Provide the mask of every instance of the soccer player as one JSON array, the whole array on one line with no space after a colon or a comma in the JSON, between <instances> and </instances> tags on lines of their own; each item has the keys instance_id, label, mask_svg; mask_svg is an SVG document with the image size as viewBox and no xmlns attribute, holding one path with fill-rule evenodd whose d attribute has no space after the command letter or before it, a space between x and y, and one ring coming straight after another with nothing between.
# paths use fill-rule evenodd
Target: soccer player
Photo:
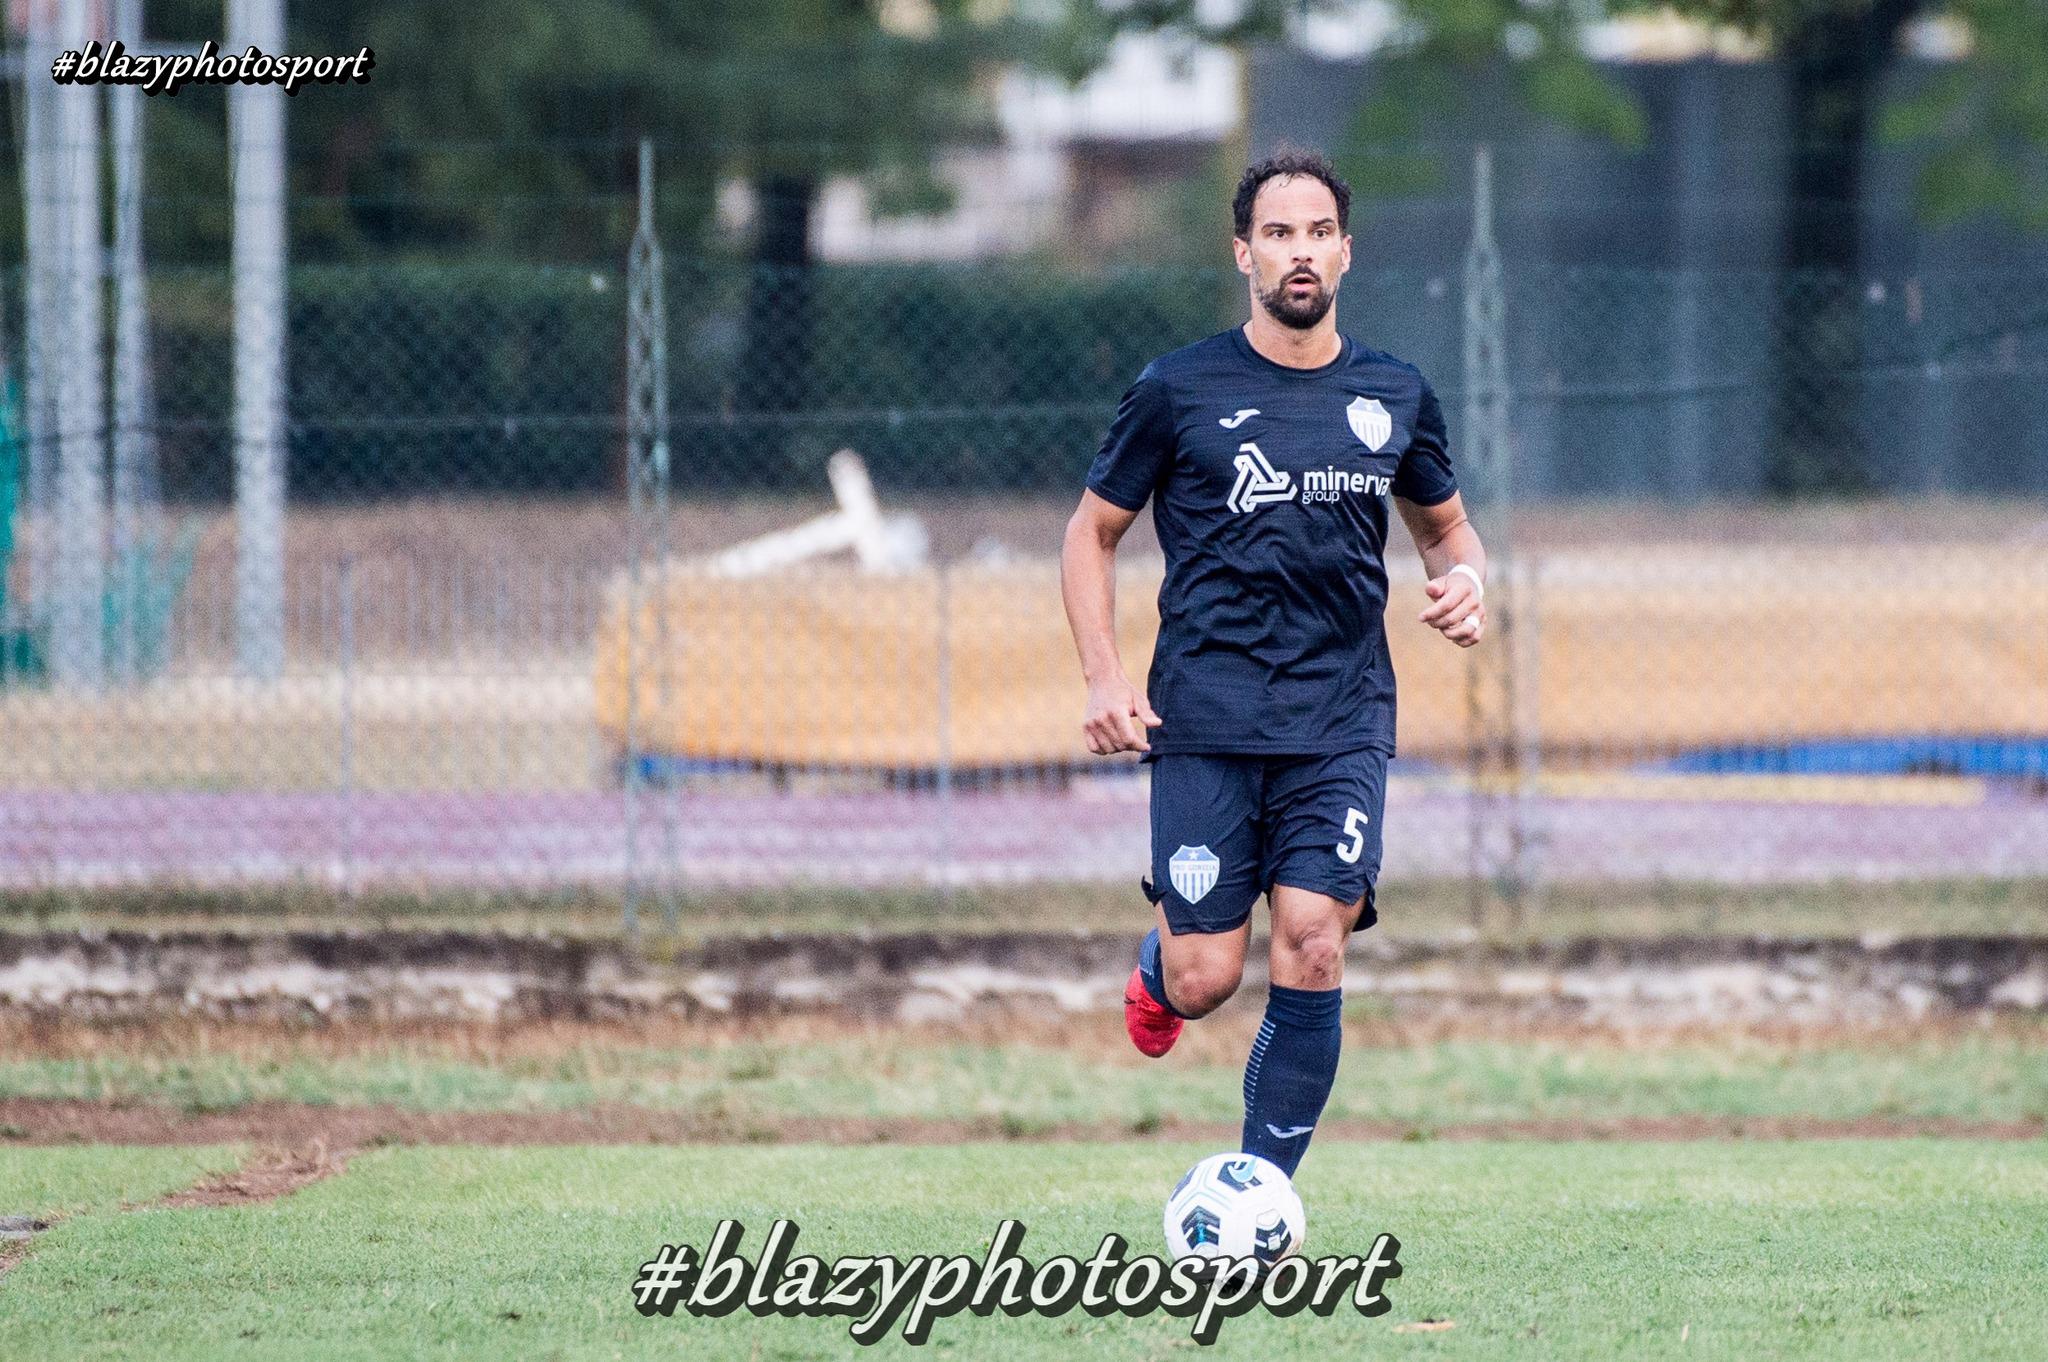
<instances>
[{"instance_id":1,"label":"soccer player","mask_svg":"<svg viewBox=\"0 0 2048 1362\"><path fill-rule=\"evenodd\" d=\"M1150 766L1151 872L1140 884L1157 911L1126 992L1126 1030L1143 1054L1164 1055L1189 1020L1211 1013L1239 987L1257 897L1270 898L1270 993L1244 1076L1243 1148L1294 1174L1333 1086L1341 1040L1341 976L1347 934L1375 923L1386 765L1395 748L1395 684L1385 638L1387 501L1394 498L1429 577L1419 620L1465 648L1485 630L1483 546L1461 509L1438 398L1416 368L1340 333L1333 304L1350 261L1349 189L1320 154L1294 153L1267 159L1247 169L1234 195L1234 256L1251 294L1250 322L1155 359L1125 393L1063 540L1061 586L1088 688L1085 741L1098 756L1136 750ZM1149 498L1166 565L1157 642L1146 688L1126 676L1115 644L1115 548Z\"/></svg>"}]
</instances>

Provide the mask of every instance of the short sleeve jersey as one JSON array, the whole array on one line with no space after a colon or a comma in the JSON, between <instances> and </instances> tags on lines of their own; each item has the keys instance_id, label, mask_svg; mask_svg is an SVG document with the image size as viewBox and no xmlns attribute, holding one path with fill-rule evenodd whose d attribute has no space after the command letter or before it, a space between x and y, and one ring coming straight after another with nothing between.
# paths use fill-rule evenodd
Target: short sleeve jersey
<instances>
[{"instance_id":1,"label":"short sleeve jersey","mask_svg":"<svg viewBox=\"0 0 2048 1362\"><path fill-rule=\"evenodd\" d=\"M1416 367L1342 337L1339 357L1318 369L1297 369L1267 359L1237 327L1158 358L1128 388L1086 483L1107 501L1134 512L1150 501L1167 569L1158 600L1161 622L1146 694L1164 723L1147 735L1153 753L1324 754L1371 746L1394 752L1396 694L1384 626L1389 495L1432 506L1456 493L1441 405Z\"/></svg>"}]
</instances>

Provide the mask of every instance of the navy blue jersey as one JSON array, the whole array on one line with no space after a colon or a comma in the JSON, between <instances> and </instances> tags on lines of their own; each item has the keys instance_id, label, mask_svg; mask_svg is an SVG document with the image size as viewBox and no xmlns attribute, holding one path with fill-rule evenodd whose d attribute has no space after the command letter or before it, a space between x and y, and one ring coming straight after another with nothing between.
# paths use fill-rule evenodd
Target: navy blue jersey
<instances>
[{"instance_id":1,"label":"navy blue jersey","mask_svg":"<svg viewBox=\"0 0 2048 1362\"><path fill-rule=\"evenodd\" d=\"M1148 733L1152 751L1320 755L1371 746L1394 752L1395 686L1384 630L1389 495L1432 506L1456 493L1441 405L1417 368L1343 337L1339 357L1324 367L1300 370L1270 361L1235 328L1158 358L1127 391L1086 484L1106 500L1133 512L1150 500L1167 569L1159 598L1161 625L1146 691L1163 724Z\"/></svg>"}]
</instances>

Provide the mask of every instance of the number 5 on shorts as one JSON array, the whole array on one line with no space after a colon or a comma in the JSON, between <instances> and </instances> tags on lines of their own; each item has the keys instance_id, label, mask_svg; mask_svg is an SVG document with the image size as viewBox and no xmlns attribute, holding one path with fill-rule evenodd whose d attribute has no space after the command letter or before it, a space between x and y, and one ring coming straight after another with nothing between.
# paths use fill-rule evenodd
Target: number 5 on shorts
<instances>
[{"instance_id":1,"label":"number 5 on shorts","mask_svg":"<svg viewBox=\"0 0 2048 1362\"><path fill-rule=\"evenodd\" d=\"M1348 864L1355 864L1362 854L1365 823L1369 822L1369 816L1356 808L1348 808L1344 828L1345 837L1335 848L1337 855Z\"/></svg>"}]
</instances>

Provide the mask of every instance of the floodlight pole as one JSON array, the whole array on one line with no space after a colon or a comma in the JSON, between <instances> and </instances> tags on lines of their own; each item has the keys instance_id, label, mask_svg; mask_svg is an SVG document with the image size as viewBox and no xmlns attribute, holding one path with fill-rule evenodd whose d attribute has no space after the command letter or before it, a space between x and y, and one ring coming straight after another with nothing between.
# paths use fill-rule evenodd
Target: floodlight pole
<instances>
[{"instance_id":1,"label":"floodlight pole","mask_svg":"<svg viewBox=\"0 0 2048 1362\"><path fill-rule=\"evenodd\" d=\"M51 675L59 685L95 691L105 682L105 657L102 618L106 544L105 420L103 338L99 93L96 87L75 85L57 90L56 182L62 185L59 235L63 241L60 333L63 337L54 387L57 394L58 453L53 605L51 621ZM81 51L95 35L91 0L62 0L59 12L58 48Z\"/></svg>"},{"instance_id":2,"label":"floodlight pole","mask_svg":"<svg viewBox=\"0 0 2048 1362\"><path fill-rule=\"evenodd\" d=\"M139 624L147 578L144 551L155 527L150 522L158 494L153 453L146 287L142 249L142 186L141 91L134 85L116 84L108 89L114 170L115 210L114 278L116 314L112 387L114 408L112 439L113 516L112 559L117 574L118 632L114 641L113 671L118 680L133 681L141 672ZM139 46L143 37L142 0L113 0L114 35Z\"/></svg>"},{"instance_id":3,"label":"floodlight pole","mask_svg":"<svg viewBox=\"0 0 2048 1362\"><path fill-rule=\"evenodd\" d=\"M233 240L236 506L237 510L237 652L240 674L249 679L276 680L284 670L284 509L287 444L284 397L286 225L285 96L280 86L235 84L229 91L234 236ZM225 49L237 53L252 44L273 55L285 51L284 0L227 0Z\"/></svg>"}]
</instances>

